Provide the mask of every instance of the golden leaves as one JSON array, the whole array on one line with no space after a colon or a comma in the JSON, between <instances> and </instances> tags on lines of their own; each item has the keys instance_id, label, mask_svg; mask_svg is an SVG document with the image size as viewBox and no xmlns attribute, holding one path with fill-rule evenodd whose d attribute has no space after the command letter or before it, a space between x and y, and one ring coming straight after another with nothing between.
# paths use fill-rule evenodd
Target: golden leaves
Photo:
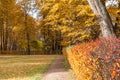
<instances>
[{"instance_id":1,"label":"golden leaves","mask_svg":"<svg viewBox=\"0 0 120 80\"><path fill-rule=\"evenodd\" d=\"M52 2L44 2L43 6L42 7L41 12L43 15L43 19L44 25L45 27L49 26L52 31L56 30L60 30L62 33L63 39L63 43L67 43L71 44L71 43L76 41L77 40L81 40L79 41L85 40L91 38L91 32L90 32L91 30L86 29L88 28L92 28L90 27L94 25L97 23L93 20L95 19L94 15L91 10L88 4L87 5L87 1L83 0L56 0ZM84 33L86 34L83 34Z\"/></svg>"},{"instance_id":2,"label":"golden leaves","mask_svg":"<svg viewBox=\"0 0 120 80\"><path fill-rule=\"evenodd\" d=\"M57 3L54 5L53 5L50 11L50 13L56 13L59 9L59 4Z\"/></svg>"}]
</instances>

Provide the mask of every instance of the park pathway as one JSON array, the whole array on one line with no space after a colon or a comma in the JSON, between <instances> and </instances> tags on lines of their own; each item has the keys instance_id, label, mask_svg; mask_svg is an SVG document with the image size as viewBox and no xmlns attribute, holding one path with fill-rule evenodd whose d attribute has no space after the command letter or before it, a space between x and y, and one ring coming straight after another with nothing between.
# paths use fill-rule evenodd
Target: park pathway
<instances>
[{"instance_id":1,"label":"park pathway","mask_svg":"<svg viewBox=\"0 0 120 80\"><path fill-rule=\"evenodd\" d=\"M51 65L48 70L45 74L41 80L70 80L69 72L65 70L64 65L64 57L62 55L58 55L57 57Z\"/></svg>"}]
</instances>

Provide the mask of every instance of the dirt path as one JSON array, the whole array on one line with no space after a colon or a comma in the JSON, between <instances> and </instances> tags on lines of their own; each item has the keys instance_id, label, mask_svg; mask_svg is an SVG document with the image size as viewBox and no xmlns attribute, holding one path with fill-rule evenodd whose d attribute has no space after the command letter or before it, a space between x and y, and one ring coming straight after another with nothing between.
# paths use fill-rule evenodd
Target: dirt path
<instances>
[{"instance_id":1,"label":"dirt path","mask_svg":"<svg viewBox=\"0 0 120 80\"><path fill-rule=\"evenodd\" d=\"M60 55L58 56L57 56L56 60L52 63L48 70L43 77L42 80L70 80L69 72L66 71L64 67L64 57Z\"/></svg>"}]
</instances>

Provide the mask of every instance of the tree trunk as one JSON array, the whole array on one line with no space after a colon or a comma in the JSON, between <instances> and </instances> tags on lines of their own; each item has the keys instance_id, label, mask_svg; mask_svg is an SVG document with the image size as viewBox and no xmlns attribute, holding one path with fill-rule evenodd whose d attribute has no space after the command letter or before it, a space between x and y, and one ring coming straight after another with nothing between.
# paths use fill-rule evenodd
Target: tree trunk
<instances>
[{"instance_id":1,"label":"tree trunk","mask_svg":"<svg viewBox=\"0 0 120 80\"><path fill-rule=\"evenodd\" d=\"M109 14L107 11L105 6L102 2L102 0L88 0L88 2L91 8L94 13L99 19L98 18L100 26L103 38L104 37L110 37L115 36L113 29L113 25Z\"/></svg>"},{"instance_id":2,"label":"tree trunk","mask_svg":"<svg viewBox=\"0 0 120 80\"><path fill-rule=\"evenodd\" d=\"M5 39L4 50L8 50L8 34L9 36L8 27L8 19L6 18L5 31Z\"/></svg>"},{"instance_id":3,"label":"tree trunk","mask_svg":"<svg viewBox=\"0 0 120 80\"><path fill-rule=\"evenodd\" d=\"M4 37L3 33L4 29L2 28L4 28L3 23L4 25L3 21L3 17L1 20L2 20L1 23L1 52L3 49L3 35Z\"/></svg>"},{"instance_id":4,"label":"tree trunk","mask_svg":"<svg viewBox=\"0 0 120 80\"><path fill-rule=\"evenodd\" d=\"M27 44L27 54L30 55L30 50L31 52L30 47L30 36L28 30L27 17L28 15L26 11L25 11L24 15L26 16L24 16L25 20L24 23L26 28L26 32Z\"/></svg>"},{"instance_id":5,"label":"tree trunk","mask_svg":"<svg viewBox=\"0 0 120 80\"><path fill-rule=\"evenodd\" d=\"M27 37L27 47L28 55L30 55L30 50L31 52L30 47L30 37L28 31L26 35Z\"/></svg>"}]
</instances>

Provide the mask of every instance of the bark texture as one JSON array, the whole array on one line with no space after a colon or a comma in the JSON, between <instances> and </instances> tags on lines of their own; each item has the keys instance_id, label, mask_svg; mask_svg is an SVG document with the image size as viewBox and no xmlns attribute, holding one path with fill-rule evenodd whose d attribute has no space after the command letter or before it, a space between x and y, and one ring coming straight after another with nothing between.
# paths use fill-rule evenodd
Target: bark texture
<instances>
[{"instance_id":1,"label":"bark texture","mask_svg":"<svg viewBox=\"0 0 120 80\"><path fill-rule=\"evenodd\" d=\"M99 19L98 18L100 26L103 38L104 37L108 37L115 36L113 29L113 25L109 14L106 9L105 5L103 4L102 0L88 0L88 2L91 8L94 13Z\"/></svg>"}]
</instances>

